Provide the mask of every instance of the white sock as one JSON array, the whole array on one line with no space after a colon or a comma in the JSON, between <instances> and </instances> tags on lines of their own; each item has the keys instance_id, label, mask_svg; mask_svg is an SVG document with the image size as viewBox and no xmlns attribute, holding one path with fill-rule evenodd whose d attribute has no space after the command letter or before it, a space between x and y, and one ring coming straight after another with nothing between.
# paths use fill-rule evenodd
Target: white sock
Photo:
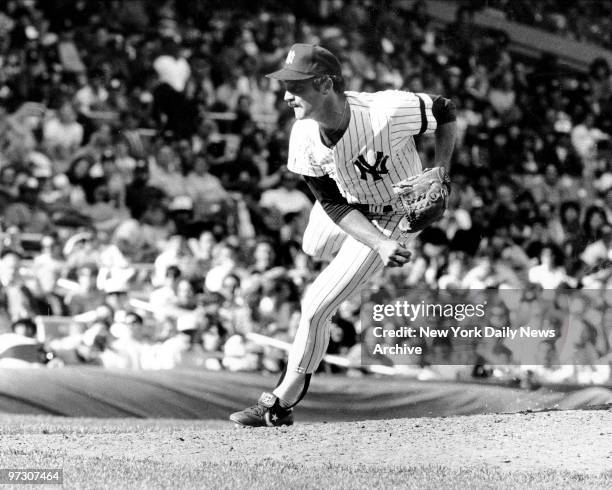
<instances>
[{"instance_id":1,"label":"white sock","mask_svg":"<svg viewBox=\"0 0 612 490\"><path fill-rule=\"evenodd\" d=\"M274 395L279 398L279 402L282 407L287 408L293 406L297 401L304 388L306 378L306 374L299 373L295 371L287 371L281 383L273 392Z\"/></svg>"}]
</instances>

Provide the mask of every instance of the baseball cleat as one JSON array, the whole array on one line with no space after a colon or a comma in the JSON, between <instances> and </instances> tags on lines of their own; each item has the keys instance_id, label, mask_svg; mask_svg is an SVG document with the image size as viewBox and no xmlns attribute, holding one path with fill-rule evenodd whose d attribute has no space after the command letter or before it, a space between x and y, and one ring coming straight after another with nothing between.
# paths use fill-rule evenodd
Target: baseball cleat
<instances>
[{"instance_id":1,"label":"baseball cleat","mask_svg":"<svg viewBox=\"0 0 612 490\"><path fill-rule=\"evenodd\" d=\"M240 427L274 427L286 425L287 426L292 425L294 421L292 408L287 409L280 406L279 400L274 394L263 392L256 405L234 413L230 416L230 420Z\"/></svg>"}]
</instances>

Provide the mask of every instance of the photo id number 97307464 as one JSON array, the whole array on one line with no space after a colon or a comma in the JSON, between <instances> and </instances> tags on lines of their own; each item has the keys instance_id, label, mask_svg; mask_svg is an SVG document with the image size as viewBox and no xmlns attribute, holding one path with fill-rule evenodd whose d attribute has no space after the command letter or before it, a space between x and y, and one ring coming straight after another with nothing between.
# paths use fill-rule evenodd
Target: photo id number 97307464
<instances>
[{"instance_id":1,"label":"photo id number 97307464","mask_svg":"<svg viewBox=\"0 0 612 490\"><path fill-rule=\"evenodd\" d=\"M0 469L0 484L63 484L63 469L52 469L28 468L26 469Z\"/></svg>"}]
</instances>

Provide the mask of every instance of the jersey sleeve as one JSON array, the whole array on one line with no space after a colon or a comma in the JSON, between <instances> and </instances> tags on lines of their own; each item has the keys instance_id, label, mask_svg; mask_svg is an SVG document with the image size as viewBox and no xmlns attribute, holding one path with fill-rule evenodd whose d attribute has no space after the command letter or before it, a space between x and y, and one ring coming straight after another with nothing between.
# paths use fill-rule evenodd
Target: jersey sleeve
<instances>
[{"instance_id":1,"label":"jersey sleeve","mask_svg":"<svg viewBox=\"0 0 612 490\"><path fill-rule=\"evenodd\" d=\"M406 131L406 134L414 136L433 133L437 127L437 122L433 112L433 99L427 94L402 91L391 91L385 91L380 93L380 100L375 102L380 107L385 111L390 120L392 131Z\"/></svg>"},{"instance_id":2,"label":"jersey sleeve","mask_svg":"<svg viewBox=\"0 0 612 490\"><path fill-rule=\"evenodd\" d=\"M293 126L291 131L289 143L287 168L293 172L301 175L313 177L320 177L326 175L325 171L321 166L317 164L314 154L314 144L312 136L313 130L311 126L315 122L306 120L304 121L296 121Z\"/></svg>"}]
</instances>

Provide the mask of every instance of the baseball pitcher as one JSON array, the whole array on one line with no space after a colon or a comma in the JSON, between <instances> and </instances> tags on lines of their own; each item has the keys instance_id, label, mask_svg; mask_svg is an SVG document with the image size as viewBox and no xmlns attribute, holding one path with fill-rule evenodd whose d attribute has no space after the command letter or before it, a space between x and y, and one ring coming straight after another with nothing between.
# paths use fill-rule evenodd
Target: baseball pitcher
<instances>
[{"instance_id":1,"label":"baseball pitcher","mask_svg":"<svg viewBox=\"0 0 612 490\"><path fill-rule=\"evenodd\" d=\"M316 198L303 239L303 248L310 256L332 260L308 289L302 301L301 319L288 359L287 367L274 391L262 394L256 405L231 415L230 420L240 426L276 426L293 424L293 408L307 392L310 378L325 354L329 338L330 318L342 302L363 287L372 276L384 267L401 267L411 258L407 246L422 229L441 217L451 188L447 173L456 135L455 110L451 101L440 96L391 90L373 93L345 92L340 62L332 53L322 47L296 43L290 50L282 69L268 75L285 83L285 101L294 111L296 120L290 136L288 166L290 170L303 176ZM424 172L413 136L435 133L436 167Z\"/></svg>"}]
</instances>

